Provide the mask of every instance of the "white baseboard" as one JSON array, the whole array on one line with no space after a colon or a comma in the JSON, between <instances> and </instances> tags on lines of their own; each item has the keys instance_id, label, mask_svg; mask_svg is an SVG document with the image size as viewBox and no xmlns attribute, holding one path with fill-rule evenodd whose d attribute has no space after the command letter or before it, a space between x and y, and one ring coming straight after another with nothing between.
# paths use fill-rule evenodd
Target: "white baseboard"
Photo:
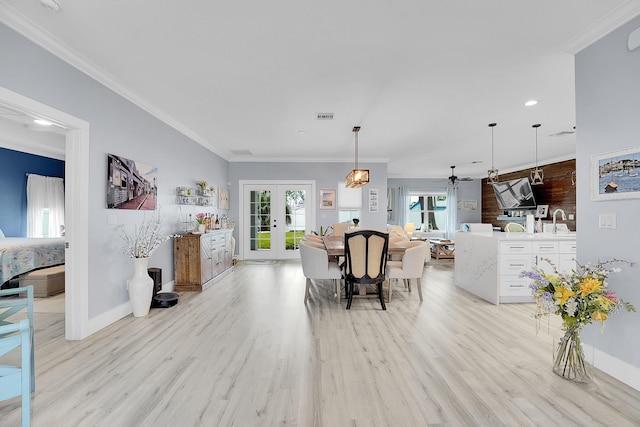
<instances>
[{"instance_id":1,"label":"white baseboard","mask_svg":"<svg viewBox=\"0 0 640 427\"><path fill-rule=\"evenodd\" d=\"M640 367L635 366L620 360L608 354L589 345L583 344L583 350L587 360L595 367L611 376L635 389L640 391Z\"/></svg>"},{"instance_id":2,"label":"white baseboard","mask_svg":"<svg viewBox=\"0 0 640 427\"><path fill-rule=\"evenodd\" d=\"M131 305L128 301L115 307L114 308L95 317L89 319L89 323L88 334L85 336L88 336L110 325L128 315L132 313Z\"/></svg>"}]
</instances>

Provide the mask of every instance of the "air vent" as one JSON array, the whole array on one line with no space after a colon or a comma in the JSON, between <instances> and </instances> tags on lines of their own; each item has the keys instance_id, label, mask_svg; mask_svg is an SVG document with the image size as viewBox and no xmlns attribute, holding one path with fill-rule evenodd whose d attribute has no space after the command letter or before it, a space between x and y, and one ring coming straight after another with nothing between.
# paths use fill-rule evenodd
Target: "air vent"
<instances>
[{"instance_id":1,"label":"air vent","mask_svg":"<svg viewBox=\"0 0 640 427\"><path fill-rule=\"evenodd\" d=\"M316 120L333 120L334 116L334 113L316 113Z\"/></svg>"},{"instance_id":2,"label":"air vent","mask_svg":"<svg viewBox=\"0 0 640 427\"><path fill-rule=\"evenodd\" d=\"M253 154L250 150L242 149L244 150L230 150L231 153L235 155L244 156L254 155Z\"/></svg>"}]
</instances>

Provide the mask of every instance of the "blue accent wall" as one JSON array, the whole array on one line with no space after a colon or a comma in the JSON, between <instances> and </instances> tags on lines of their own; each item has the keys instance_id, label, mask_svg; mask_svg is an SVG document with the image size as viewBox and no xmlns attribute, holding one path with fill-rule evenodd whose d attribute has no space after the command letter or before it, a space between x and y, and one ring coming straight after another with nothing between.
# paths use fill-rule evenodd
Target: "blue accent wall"
<instances>
[{"instance_id":1,"label":"blue accent wall","mask_svg":"<svg viewBox=\"0 0 640 427\"><path fill-rule=\"evenodd\" d=\"M64 161L2 148L0 148L0 228L7 237L26 237L27 229L26 219L27 207L26 193L27 173L64 178L65 166Z\"/></svg>"}]
</instances>

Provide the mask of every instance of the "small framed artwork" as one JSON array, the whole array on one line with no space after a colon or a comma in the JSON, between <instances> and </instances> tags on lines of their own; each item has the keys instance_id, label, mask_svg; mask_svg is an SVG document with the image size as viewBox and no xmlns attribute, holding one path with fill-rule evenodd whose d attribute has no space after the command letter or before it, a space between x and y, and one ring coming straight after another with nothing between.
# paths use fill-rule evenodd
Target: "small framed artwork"
<instances>
[{"instance_id":1,"label":"small framed artwork","mask_svg":"<svg viewBox=\"0 0 640 427\"><path fill-rule=\"evenodd\" d=\"M462 200L458 202L458 210L465 211L473 212L477 211L477 201L476 199L470 200Z\"/></svg>"},{"instance_id":2,"label":"small framed artwork","mask_svg":"<svg viewBox=\"0 0 640 427\"><path fill-rule=\"evenodd\" d=\"M319 208L325 210L334 210L336 207L336 189L320 189L320 195L319 199L320 201Z\"/></svg>"},{"instance_id":3,"label":"small framed artwork","mask_svg":"<svg viewBox=\"0 0 640 427\"><path fill-rule=\"evenodd\" d=\"M597 201L623 199L640 198L640 147L636 147L592 156L591 169L591 199Z\"/></svg>"},{"instance_id":4,"label":"small framed artwork","mask_svg":"<svg viewBox=\"0 0 640 427\"><path fill-rule=\"evenodd\" d=\"M536 213L536 217L541 218L546 218L548 214L549 205L537 205Z\"/></svg>"},{"instance_id":5,"label":"small framed artwork","mask_svg":"<svg viewBox=\"0 0 640 427\"><path fill-rule=\"evenodd\" d=\"M379 200L378 195L378 189L369 189L369 212L372 213L377 213L378 211Z\"/></svg>"},{"instance_id":6,"label":"small framed artwork","mask_svg":"<svg viewBox=\"0 0 640 427\"><path fill-rule=\"evenodd\" d=\"M219 187L219 209L229 209L229 192L228 188L224 187L220 186L222 187Z\"/></svg>"}]
</instances>

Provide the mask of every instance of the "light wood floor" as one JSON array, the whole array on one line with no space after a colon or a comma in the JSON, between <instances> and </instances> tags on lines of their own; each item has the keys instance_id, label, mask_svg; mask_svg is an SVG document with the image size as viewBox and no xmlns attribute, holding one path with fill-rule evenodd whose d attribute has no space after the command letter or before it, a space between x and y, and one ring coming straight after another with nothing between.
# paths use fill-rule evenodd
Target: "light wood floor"
<instances>
[{"instance_id":1,"label":"light wood floor","mask_svg":"<svg viewBox=\"0 0 640 427\"><path fill-rule=\"evenodd\" d=\"M169 309L154 309L147 318L128 317L80 342L65 342L62 313L36 313L36 391L33 396L33 426L179 426L634 426L640 425L640 393L597 371L594 385L576 385L551 373L553 343L559 336L555 322L548 332L546 322L536 335L532 304L491 305L453 286L453 264L429 264L423 277L424 303L420 303L417 293L396 287L384 313L375 298L355 298L350 312L335 302L329 282L314 283L307 306L303 302L305 280L298 262L240 263L232 274L202 293L183 293L179 305ZM19 426L19 398L0 403L0 426Z\"/></svg>"}]
</instances>

